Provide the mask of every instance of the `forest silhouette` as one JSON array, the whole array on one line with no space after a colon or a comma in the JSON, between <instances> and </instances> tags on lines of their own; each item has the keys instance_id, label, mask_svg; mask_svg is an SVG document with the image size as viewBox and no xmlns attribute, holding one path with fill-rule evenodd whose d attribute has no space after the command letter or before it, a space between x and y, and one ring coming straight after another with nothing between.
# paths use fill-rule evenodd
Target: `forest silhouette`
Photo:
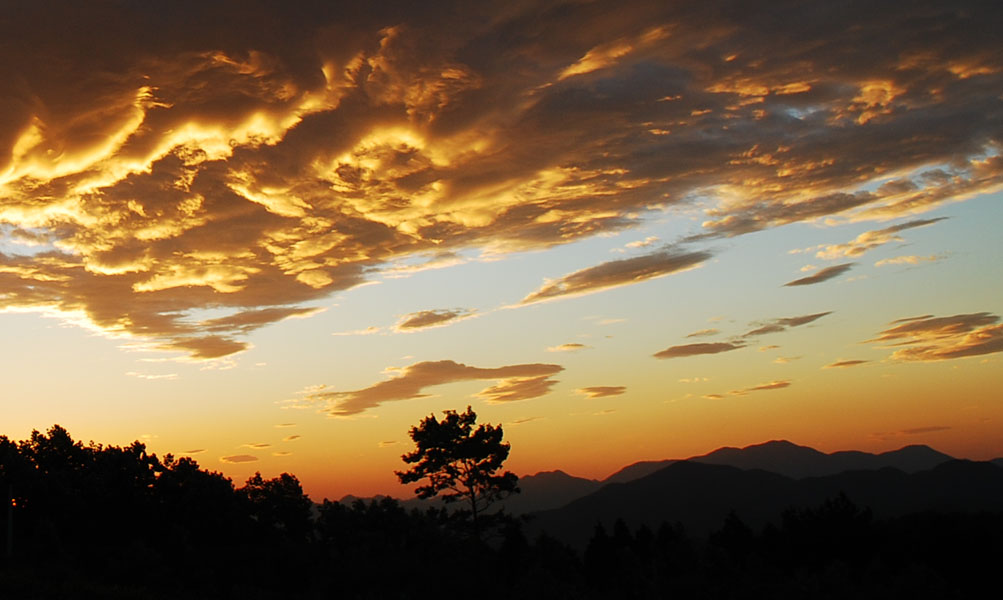
<instances>
[{"instance_id":1,"label":"forest silhouette","mask_svg":"<svg viewBox=\"0 0 1003 600\"><path fill-rule=\"evenodd\" d=\"M746 522L739 511L728 512L708 534L685 527L685 513L654 523L631 524L634 505L617 506L622 519L592 519L581 534L584 545L572 545L543 528L535 515L515 517L502 513L477 535L471 535L469 514L435 506L409 510L393 498L313 503L292 473L268 479L256 474L239 487L222 474L204 469L193 458L153 455L138 441L124 447L75 441L65 429L57 425L17 442L0 435L0 488L7 498L1 534L7 543L0 568L0 598L235 598L429 598L461 593L479 598L966 598L995 583L999 544L1003 538L1003 503L992 510L965 510L963 505L940 501L940 508L890 516L854 502L853 493L837 493L814 505L789 505L764 525ZM1003 469L983 462L959 471L950 465L918 474L942 472L995 499ZM688 463L687 469L714 469L726 477L735 468ZM637 482L665 480L673 464ZM614 483L602 489L630 490L630 484ZM900 470L875 471L905 477Z\"/></svg>"}]
</instances>

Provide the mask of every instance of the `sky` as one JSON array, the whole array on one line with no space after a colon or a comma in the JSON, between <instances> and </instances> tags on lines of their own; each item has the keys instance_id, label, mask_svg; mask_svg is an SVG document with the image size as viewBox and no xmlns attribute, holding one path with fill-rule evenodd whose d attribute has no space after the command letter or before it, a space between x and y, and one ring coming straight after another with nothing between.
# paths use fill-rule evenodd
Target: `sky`
<instances>
[{"instance_id":1,"label":"sky","mask_svg":"<svg viewBox=\"0 0 1003 600\"><path fill-rule=\"evenodd\" d=\"M637 460L676 458L781 438L823 450L884 451L919 443L972 460L1003 456L1003 243L1003 66L999 58L1003 8L990 2L663 2L362 3L234 1L100 2L20 3L0 15L0 359L0 433L21 440L58 422L77 439L122 445L138 439L159 455L187 456L242 483L251 474L295 473L313 499L376 494L409 495L393 474L411 445L408 429L430 414L473 407L481 422L501 424L513 449L506 467L520 475L555 469L599 479Z\"/></svg>"}]
</instances>

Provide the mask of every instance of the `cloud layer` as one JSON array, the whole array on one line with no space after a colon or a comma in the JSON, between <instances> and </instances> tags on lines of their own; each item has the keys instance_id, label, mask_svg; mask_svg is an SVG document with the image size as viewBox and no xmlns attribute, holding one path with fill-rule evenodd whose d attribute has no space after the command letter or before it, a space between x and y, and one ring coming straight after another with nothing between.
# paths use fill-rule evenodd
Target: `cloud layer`
<instances>
[{"instance_id":1,"label":"cloud layer","mask_svg":"<svg viewBox=\"0 0 1003 600\"><path fill-rule=\"evenodd\" d=\"M997 27L1000 7L990 1L779 3L775 11L724 2L638 2L621 3L519 3L499 9L478 3L355 5L343 3L283 4L89 2L85 11L69 1L26 5L0 23L0 248L0 309L47 311L114 335L138 338L152 348L209 360L242 351L247 333L286 317L309 315L310 303L361 283L389 263L476 248L495 253L557 245L629 227L653 212L699 199L711 206L695 238L729 236L817 218L885 219L910 215L1003 186L1003 121ZM526 304L645 280L701 264L708 254L665 251L591 267L549 283L524 298ZM204 323L199 316L205 309L228 314Z\"/></svg>"}]
</instances>

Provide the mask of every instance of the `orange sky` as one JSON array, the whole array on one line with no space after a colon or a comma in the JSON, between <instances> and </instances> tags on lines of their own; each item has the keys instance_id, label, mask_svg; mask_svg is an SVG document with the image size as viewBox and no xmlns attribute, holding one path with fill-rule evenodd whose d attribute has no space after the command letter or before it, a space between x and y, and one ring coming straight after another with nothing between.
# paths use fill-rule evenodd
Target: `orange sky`
<instances>
[{"instance_id":1,"label":"orange sky","mask_svg":"<svg viewBox=\"0 0 1003 600\"><path fill-rule=\"evenodd\" d=\"M0 20L0 320L5 329L2 433L18 439L58 422L80 439L122 444L141 438L157 453L189 454L240 482L255 471L296 473L314 498L406 492L392 476L408 446L407 429L432 412L473 406L483 421L503 424L513 449L509 467L521 474L554 468L600 478L635 460L679 457L781 437L824 450L886 450L917 442L972 459L1003 456L1000 353L1003 349L1003 271L998 230L1003 220L1003 77L998 59L998 9L987 3L944 2L841 5L782 1L771 11L740 3L522 2L499 8L466 3L367 7L239 2L135 4L103 1L22 6Z\"/></svg>"}]
</instances>

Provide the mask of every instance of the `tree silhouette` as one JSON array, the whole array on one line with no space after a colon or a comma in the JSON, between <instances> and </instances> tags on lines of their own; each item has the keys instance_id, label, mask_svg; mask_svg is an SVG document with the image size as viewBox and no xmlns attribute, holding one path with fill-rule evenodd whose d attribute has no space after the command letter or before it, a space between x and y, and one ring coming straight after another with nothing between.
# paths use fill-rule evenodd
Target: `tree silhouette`
<instances>
[{"instance_id":1,"label":"tree silhouette","mask_svg":"<svg viewBox=\"0 0 1003 600\"><path fill-rule=\"evenodd\" d=\"M409 471L395 472L402 483L413 483L427 478L428 483L415 488L416 495L423 499L431 498L443 491L442 498L447 503L462 501L469 507L470 522L475 538L480 536L481 520L488 508L496 501L518 492L517 477L511 472L497 473L510 452L510 445L502 442L503 432L502 427L483 424L475 427L476 415L468 405L466 412L460 414L452 410L444 411L444 417L440 422L433 414L422 420L418 426L410 429L409 435L416 445L416 450L401 457L404 462L413 466Z\"/></svg>"}]
</instances>

